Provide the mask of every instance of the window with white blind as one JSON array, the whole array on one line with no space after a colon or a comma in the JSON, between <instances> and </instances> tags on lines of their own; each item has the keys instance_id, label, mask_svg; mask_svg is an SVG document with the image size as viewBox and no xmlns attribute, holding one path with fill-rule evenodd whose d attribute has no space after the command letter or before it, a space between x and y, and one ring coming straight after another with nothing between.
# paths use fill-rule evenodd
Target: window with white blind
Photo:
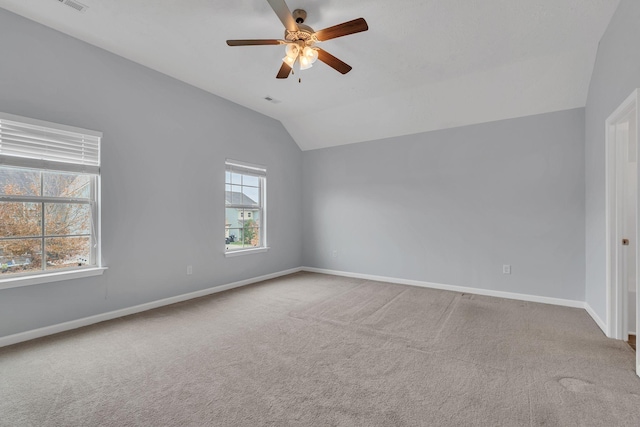
<instances>
[{"instance_id":1,"label":"window with white blind","mask_svg":"<svg viewBox=\"0 0 640 427\"><path fill-rule=\"evenodd\" d=\"M259 166L233 160L227 160L225 178L225 254L230 255L258 252L266 250L266 168Z\"/></svg>"},{"instance_id":2,"label":"window with white blind","mask_svg":"<svg viewBox=\"0 0 640 427\"><path fill-rule=\"evenodd\" d=\"M31 276L45 276L49 273L68 272L100 268L100 242L99 233L100 151L101 133L7 114L0 113L0 284L8 279L20 279Z\"/></svg>"}]
</instances>

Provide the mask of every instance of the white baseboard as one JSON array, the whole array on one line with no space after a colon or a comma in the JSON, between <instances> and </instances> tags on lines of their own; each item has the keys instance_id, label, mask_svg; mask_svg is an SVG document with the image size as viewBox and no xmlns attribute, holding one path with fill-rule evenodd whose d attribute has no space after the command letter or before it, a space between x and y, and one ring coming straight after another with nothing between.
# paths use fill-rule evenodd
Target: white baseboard
<instances>
[{"instance_id":1,"label":"white baseboard","mask_svg":"<svg viewBox=\"0 0 640 427\"><path fill-rule=\"evenodd\" d=\"M575 308L585 308L585 303L581 301L556 298L509 292L490 290L478 288L450 285L428 282L406 279L347 272L310 267L302 267L302 271L305 271L340 276L392 283L436 289L495 297L518 300L541 303L570 307Z\"/></svg>"},{"instance_id":2,"label":"white baseboard","mask_svg":"<svg viewBox=\"0 0 640 427\"><path fill-rule=\"evenodd\" d=\"M591 307L587 302L584 302L584 307L587 312L592 318L606 336L607 334L607 329L606 324Z\"/></svg>"},{"instance_id":3,"label":"white baseboard","mask_svg":"<svg viewBox=\"0 0 640 427\"><path fill-rule=\"evenodd\" d=\"M232 289L267 280L294 273L301 271L301 268L295 268L261 276L201 290L134 306L87 317L27 331L11 335L0 337L0 347L6 346L58 333L125 316L184 301Z\"/></svg>"}]
</instances>

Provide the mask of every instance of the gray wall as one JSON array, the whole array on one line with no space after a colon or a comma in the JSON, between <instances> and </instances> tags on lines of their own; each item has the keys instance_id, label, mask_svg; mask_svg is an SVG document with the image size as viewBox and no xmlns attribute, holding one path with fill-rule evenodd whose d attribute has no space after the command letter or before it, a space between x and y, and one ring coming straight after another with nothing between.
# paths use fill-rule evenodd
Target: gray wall
<instances>
[{"instance_id":1,"label":"gray wall","mask_svg":"<svg viewBox=\"0 0 640 427\"><path fill-rule=\"evenodd\" d=\"M0 111L104 132L102 151L102 203L103 261L110 268L103 276L10 289L0 290L0 336L6 335L300 266L301 260L301 189L301 152L279 122L0 9ZM268 169L268 229L270 250L266 253L230 258L224 258L224 161L226 157L266 165ZM186 276L187 264L193 265L193 276Z\"/></svg>"},{"instance_id":2,"label":"gray wall","mask_svg":"<svg viewBox=\"0 0 640 427\"><path fill-rule=\"evenodd\" d=\"M306 266L479 288L578 300L584 300L584 108L566 111L307 152L303 152L303 261ZM502 275L502 264L512 265L512 275Z\"/></svg>"},{"instance_id":3,"label":"gray wall","mask_svg":"<svg viewBox=\"0 0 640 427\"><path fill-rule=\"evenodd\" d=\"M605 121L609 116L636 88L640 87L640 0L622 0L600 44L590 86L585 115L586 119L586 148L585 152L586 164L586 301L602 319L606 322L606 253L605 232L606 228L605 215Z\"/></svg>"}]
</instances>

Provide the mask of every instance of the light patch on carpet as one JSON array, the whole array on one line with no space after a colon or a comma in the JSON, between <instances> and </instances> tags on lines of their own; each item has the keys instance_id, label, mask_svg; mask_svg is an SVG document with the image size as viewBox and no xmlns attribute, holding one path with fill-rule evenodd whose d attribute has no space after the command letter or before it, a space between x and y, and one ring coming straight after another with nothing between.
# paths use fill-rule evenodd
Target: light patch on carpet
<instances>
[{"instance_id":1,"label":"light patch on carpet","mask_svg":"<svg viewBox=\"0 0 640 427\"><path fill-rule=\"evenodd\" d=\"M393 340L405 342L407 346L427 351L438 338L461 297L458 293L367 281L352 289L327 299L304 310L290 312L291 316L296 318L321 321L357 328L361 331L373 333Z\"/></svg>"}]
</instances>

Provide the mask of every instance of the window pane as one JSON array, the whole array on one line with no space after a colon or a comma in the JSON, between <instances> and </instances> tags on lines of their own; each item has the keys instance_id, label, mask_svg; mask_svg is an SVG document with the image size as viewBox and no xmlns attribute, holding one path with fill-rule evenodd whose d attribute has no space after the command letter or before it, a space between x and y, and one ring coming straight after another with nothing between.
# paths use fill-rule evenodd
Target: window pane
<instances>
[{"instance_id":1,"label":"window pane","mask_svg":"<svg viewBox=\"0 0 640 427\"><path fill-rule=\"evenodd\" d=\"M248 175L243 175L243 185L247 186L251 186L258 187L259 185L259 178L254 176Z\"/></svg>"},{"instance_id":2,"label":"window pane","mask_svg":"<svg viewBox=\"0 0 640 427\"><path fill-rule=\"evenodd\" d=\"M89 264L91 257L91 246L90 237L64 237L60 238L45 238L46 266L46 270L74 267Z\"/></svg>"},{"instance_id":3,"label":"window pane","mask_svg":"<svg viewBox=\"0 0 640 427\"><path fill-rule=\"evenodd\" d=\"M239 242L238 248L242 248L245 246L244 241L244 229L240 228L242 229L237 230L239 231L238 239L237 239Z\"/></svg>"},{"instance_id":4,"label":"window pane","mask_svg":"<svg viewBox=\"0 0 640 427\"><path fill-rule=\"evenodd\" d=\"M225 183L231 183L231 173L229 171L225 171Z\"/></svg>"},{"instance_id":5,"label":"window pane","mask_svg":"<svg viewBox=\"0 0 640 427\"><path fill-rule=\"evenodd\" d=\"M60 235L87 234L91 234L91 212L90 205L86 204L75 204L59 203L55 204L45 203L45 231L46 235Z\"/></svg>"},{"instance_id":6,"label":"window pane","mask_svg":"<svg viewBox=\"0 0 640 427\"><path fill-rule=\"evenodd\" d=\"M227 250L233 250L242 249L243 246L242 241L242 229L234 228L229 229L229 236L225 240Z\"/></svg>"},{"instance_id":7,"label":"window pane","mask_svg":"<svg viewBox=\"0 0 640 427\"><path fill-rule=\"evenodd\" d=\"M41 203L11 202L0 202L0 238L5 237L17 237L36 236L41 235Z\"/></svg>"},{"instance_id":8,"label":"window pane","mask_svg":"<svg viewBox=\"0 0 640 427\"><path fill-rule=\"evenodd\" d=\"M240 186L232 185L231 188L231 192L228 196L228 202L232 204L242 204L242 187Z\"/></svg>"},{"instance_id":9,"label":"window pane","mask_svg":"<svg viewBox=\"0 0 640 427\"><path fill-rule=\"evenodd\" d=\"M242 183L242 175L237 173L231 173L231 183L234 184L241 185Z\"/></svg>"},{"instance_id":10,"label":"window pane","mask_svg":"<svg viewBox=\"0 0 640 427\"><path fill-rule=\"evenodd\" d=\"M43 172L44 196L53 197L84 198L89 198L91 194L91 187L90 189L91 177L88 175L64 173Z\"/></svg>"},{"instance_id":11,"label":"window pane","mask_svg":"<svg viewBox=\"0 0 640 427\"><path fill-rule=\"evenodd\" d=\"M259 189L254 187L242 187L242 191L244 195L243 200L243 204L247 206L259 206Z\"/></svg>"},{"instance_id":12,"label":"window pane","mask_svg":"<svg viewBox=\"0 0 640 427\"><path fill-rule=\"evenodd\" d=\"M4 167L0 167L0 194L7 195L18 195L39 196L41 188L40 181L40 172L31 170Z\"/></svg>"},{"instance_id":13,"label":"window pane","mask_svg":"<svg viewBox=\"0 0 640 427\"><path fill-rule=\"evenodd\" d=\"M265 226L262 222L262 212L265 195L264 188L266 180L265 176L258 176L247 170L231 167L227 164L227 173L225 181L226 202L225 217L225 246L227 251L260 247L266 244L262 240L261 235Z\"/></svg>"},{"instance_id":14,"label":"window pane","mask_svg":"<svg viewBox=\"0 0 640 427\"><path fill-rule=\"evenodd\" d=\"M41 239L14 239L8 240L0 241L0 274L22 273L41 270L42 260Z\"/></svg>"},{"instance_id":15,"label":"window pane","mask_svg":"<svg viewBox=\"0 0 640 427\"><path fill-rule=\"evenodd\" d=\"M251 226L244 226L243 232L244 244L245 247L253 247L260 246L260 236L259 227ZM253 221L249 222L246 223L254 225L256 224Z\"/></svg>"}]
</instances>

